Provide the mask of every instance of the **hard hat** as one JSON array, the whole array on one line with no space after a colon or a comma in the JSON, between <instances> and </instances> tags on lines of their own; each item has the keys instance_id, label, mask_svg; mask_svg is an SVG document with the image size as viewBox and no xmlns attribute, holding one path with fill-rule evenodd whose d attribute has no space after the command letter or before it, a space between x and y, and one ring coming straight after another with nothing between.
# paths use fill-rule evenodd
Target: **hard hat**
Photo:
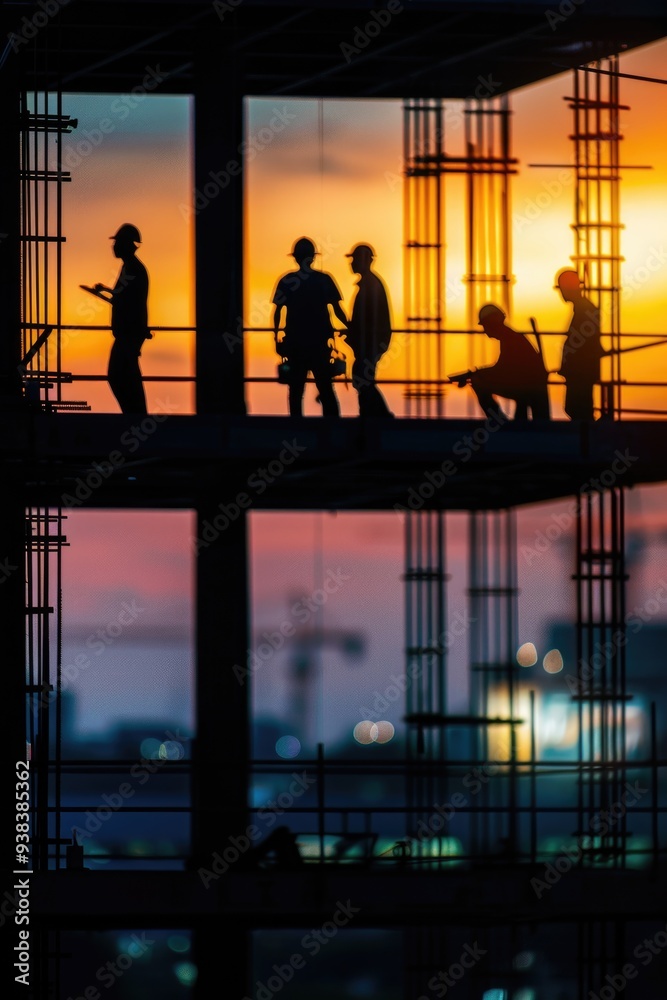
<instances>
[{"instance_id":1,"label":"hard hat","mask_svg":"<svg viewBox=\"0 0 667 1000\"><path fill-rule=\"evenodd\" d=\"M480 308L478 319L478 325L482 325L485 320L503 321L506 317L505 312L497 306L493 304L486 304Z\"/></svg>"},{"instance_id":2,"label":"hard hat","mask_svg":"<svg viewBox=\"0 0 667 1000\"><path fill-rule=\"evenodd\" d=\"M121 225L115 235L114 235L109 238L121 242L141 243L141 236L137 227L132 224L126 223Z\"/></svg>"},{"instance_id":3,"label":"hard hat","mask_svg":"<svg viewBox=\"0 0 667 1000\"><path fill-rule=\"evenodd\" d=\"M309 238L299 238L294 244L290 255L300 262L309 258L313 258L317 253L314 243Z\"/></svg>"},{"instance_id":4,"label":"hard hat","mask_svg":"<svg viewBox=\"0 0 667 1000\"><path fill-rule=\"evenodd\" d=\"M580 290L582 282L578 274L574 269L568 268L560 271L556 277L556 288L562 290Z\"/></svg>"},{"instance_id":5,"label":"hard hat","mask_svg":"<svg viewBox=\"0 0 667 1000\"><path fill-rule=\"evenodd\" d=\"M359 243L355 245L351 251L344 256L351 258L357 255L362 256L369 256L373 259L376 255L374 249L368 244Z\"/></svg>"}]
</instances>

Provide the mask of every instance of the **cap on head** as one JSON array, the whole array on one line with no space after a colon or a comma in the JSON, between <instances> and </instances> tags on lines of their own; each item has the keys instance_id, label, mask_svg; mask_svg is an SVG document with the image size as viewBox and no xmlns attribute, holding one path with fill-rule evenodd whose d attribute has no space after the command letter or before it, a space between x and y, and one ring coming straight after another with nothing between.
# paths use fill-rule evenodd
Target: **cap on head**
<instances>
[{"instance_id":1,"label":"cap on head","mask_svg":"<svg viewBox=\"0 0 667 1000\"><path fill-rule=\"evenodd\" d=\"M557 288L562 291L579 291L581 288L581 280L577 272L572 269L563 269L556 275Z\"/></svg>"},{"instance_id":2,"label":"cap on head","mask_svg":"<svg viewBox=\"0 0 667 1000\"><path fill-rule=\"evenodd\" d=\"M299 264L305 260L314 258L317 252L314 244L309 238L300 238L294 242L291 254Z\"/></svg>"},{"instance_id":3,"label":"cap on head","mask_svg":"<svg viewBox=\"0 0 667 1000\"><path fill-rule=\"evenodd\" d=\"M357 243L349 253L344 256L350 258L357 257L362 259L365 258L371 261L376 256L373 248L371 245L363 243Z\"/></svg>"},{"instance_id":4,"label":"cap on head","mask_svg":"<svg viewBox=\"0 0 667 1000\"><path fill-rule=\"evenodd\" d=\"M482 325L486 322L494 322L501 323L506 317L505 312L497 306L493 304L486 304L480 308L478 319L478 325Z\"/></svg>"},{"instance_id":5,"label":"cap on head","mask_svg":"<svg viewBox=\"0 0 667 1000\"><path fill-rule=\"evenodd\" d=\"M114 235L109 238L119 242L141 244L141 236L137 227L132 224L126 223L121 225L115 235Z\"/></svg>"}]
</instances>

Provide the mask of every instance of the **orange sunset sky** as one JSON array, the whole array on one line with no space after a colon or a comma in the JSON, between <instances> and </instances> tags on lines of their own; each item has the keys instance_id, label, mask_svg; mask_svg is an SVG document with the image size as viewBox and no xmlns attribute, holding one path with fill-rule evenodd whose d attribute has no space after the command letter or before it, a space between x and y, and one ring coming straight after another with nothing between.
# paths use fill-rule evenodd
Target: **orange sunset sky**
<instances>
[{"instance_id":1,"label":"orange sunset sky","mask_svg":"<svg viewBox=\"0 0 667 1000\"><path fill-rule=\"evenodd\" d=\"M247 101L247 137L260 137L279 107L289 122L274 134L246 167L245 325L252 327L269 325L270 299L278 276L292 265L288 254L296 237L309 236L320 246L322 266L334 275L348 309L355 284L345 255L356 241L369 241L377 248L377 268L390 290L396 327L402 326L402 119L400 102L289 100L266 98ZM64 164L73 181L65 187L64 322L83 326L109 324L109 308L79 289L79 284L113 283L119 270L108 239L122 222L135 222L144 237L138 254L150 271L149 317L152 327L194 325L193 199L190 98L151 96L124 115L115 97L68 95L64 111L79 118L79 129L64 140ZM137 680L135 633L129 634L76 682L78 728L94 732L132 711L137 717L160 710L169 721L192 720L193 514L179 511L106 512L71 510L66 531L72 545L64 553L66 657L77 655L80 639L116 616L121 602L136 599L145 611L136 626L149 688L127 698ZM252 622L251 644L283 622L292 596L311 593L329 568L350 577L324 608L324 624L362 630L368 640L363 668L325 652L317 697L317 737L329 740L351 732L365 703L403 668L403 520L397 513L350 514L253 512L250 517ZM571 75L566 74L512 94L514 147L520 171L513 181L513 326L526 332L534 315L542 330L566 330L570 313L553 289L553 277L573 253L573 177L566 172L531 169L529 162L571 162L571 113L563 98L571 92ZM624 268L623 330L662 334L667 291L667 149L661 126L667 115L667 89L661 85L622 80L623 125L622 162L652 165L652 171L627 171L621 186ZM519 559L520 641L544 641L549 618L573 612L570 538L535 560ZM665 566L664 486L628 491L629 536L644 554L631 571L629 605L655 590ZM465 313L462 179L447 179L447 327L461 327ZM144 347L142 362L144 374L193 374L193 334L160 332ZM112 334L81 329L65 334L64 369L80 373L105 374ZM466 613L466 515L448 516L449 552L448 621ZM254 710L287 717L289 681L284 657L253 677ZM192 384L147 383L148 408L193 413ZM665 78L667 40L622 56L621 70ZM519 545L530 545L569 501L518 510ZM625 377L667 381L667 348L629 355ZM249 373L274 376L276 360L270 334L250 334L247 355ZM286 386L248 386L250 413L287 413ZM105 381L65 387L68 398L87 399L97 412L119 411ZM466 635L449 652L454 705L464 704L468 666ZM663 409L664 389L627 397L629 405ZM156 646L151 637L166 624L181 635L181 646ZM345 416L357 414L356 394L342 385L337 390ZM448 413L465 413L466 393L453 389L447 399ZM105 118L114 126L98 146L84 143ZM446 145L452 154L462 151L463 129L450 128ZM548 362L556 368L562 339L547 340ZM406 412L399 388L386 393L396 414ZM562 390L553 386L553 415L562 418ZM399 726L403 704L396 702L387 716ZM306 413L319 412L309 386ZM322 119L323 144L318 142L318 114ZM220 281L225 282L225 263L220 260Z\"/></svg>"},{"instance_id":2,"label":"orange sunset sky","mask_svg":"<svg viewBox=\"0 0 667 1000\"><path fill-rule=\"evenodd\" d=\"M277 277L293 264L288 254L296 237L313 237L322 254L317 264L333 274L349 307L355 282L344 254L358 241L372 242L377 252L376 266L391 292L395 327L404 326L402 291L402 125L400 101L285 100L268 97L247 100L246 135L259 149L246 167L245 326L269 326L270 300ZM152 326L192 326L194 322L193 198L190 97L151 96L130 109L111 96L66 96L65 111L79 118L79 128L64 139L63 159L73 178L65 188L64 323L98 326L109 322L108 307L79 289L79 284L113 283L118 270L108 239L122 221L135 222L144 236L139 255L151 273L149 315ZM568 169L534 169L528 163L571 163L571 112L563 98L571 92L570 73L512 93L514 154L521 162L512 186L514 303L511 321L517 329L529 330L529 316L536 316L541 330L566 330L569 311L552 288L554 276L573 252L573 172ZM621 80L621 101L632 109L622 114L621 162L651 165L651 171L626 171L621 185L624 331L661 333L666 296L667 147L659 129L667 110L667 89L658 84ZM463 178L449 177L446 192L446 326L460 329L465 322ZM144 375L193 374L193 334L163 332L145 345L142 360ZM64 334L66 371L105 374L110 340L109 332L75 331ZM667 40L621 56L621 71L665 78ZM192 413L192 385L154 382L148 385L149 406ZM625 357L623 373L627 379L664 379L667 351L659 348ZM247 374L274 376L276 359L269 334L249 334ZM250 412L286 413L286 389L278 385L247 388ZM118 412L106 383L79 383L67 391L71 398L87 398L96 411ZM626 405L661 409L662 388L626 394ZM463 129L450 114L445 148L451 154L462 153ZM466 359L462 340L448 341L453 371ZM343 414L356 414L356 394L339 387ZM451 389L448 413L464 413L464 393ZM561 340L549 338L547 361L557 368ZM105 117L113 126L97 145L88 141ZM387 391L394 411L405 412L399 388ZM554 417L562 416L562 389L552 387ZM272 133L267 126L279 108L285 127ZM311 388L307 412L318 413ZM400 358L386 375L400 377ZM220 260L220 281L225 282L225 264Z\"/></svg>"}]
</instances>

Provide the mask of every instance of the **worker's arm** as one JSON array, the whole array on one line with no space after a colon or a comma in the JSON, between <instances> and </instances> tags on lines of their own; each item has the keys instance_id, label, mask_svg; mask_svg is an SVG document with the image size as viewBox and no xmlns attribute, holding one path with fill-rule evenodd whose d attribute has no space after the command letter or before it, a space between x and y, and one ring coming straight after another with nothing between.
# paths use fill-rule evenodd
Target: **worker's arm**
<instances>
[{"instance_id":1,"label":"worker's arm","mask_svg":"<svg viewBox=\"0 0 667 1000\"><path fill-rule=\"evenodd\" d=\"M282 312L283 307L279 305L275 304L273 314L273 321L274 337L276 345L276 351L280 354L278 339L278 334L280 329Z\"/></svg>"},{"instance_id":2,"label":"worker's arm","mask_svg":"<svg viewBox=\"0 0 667 1000\"><path fill-rule=\"evenodd\" d=\"M347 327L348 323L347 317L339 301L334 303L332 303L334 312L335 315L344 326Z\"/></svg>"}]
</instances>

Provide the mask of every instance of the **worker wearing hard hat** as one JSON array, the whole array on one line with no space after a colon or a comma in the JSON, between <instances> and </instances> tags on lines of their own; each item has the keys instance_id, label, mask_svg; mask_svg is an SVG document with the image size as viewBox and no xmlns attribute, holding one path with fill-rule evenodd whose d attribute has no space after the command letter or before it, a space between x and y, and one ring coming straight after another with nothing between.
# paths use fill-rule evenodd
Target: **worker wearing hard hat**
<instances>
[{"instance_id":1,"label":"worker wearing hard hat","mask_svg":"<svg viewBox=\"0 0 667 1000\"><path fill-rule=\"evenodd\" d=\"M143 342L152 336L148 328L147 314L148 276L146 268L136 256L137 244L141 244L141 236L136 226L125 222L110 239L114 240L113 249L114 256L122 260L122 266L115 285L112 289L99 283L93 287L97 294L108 292L110 297L100 295L111 303L111 326L114 339L109 359L108 374L109 384L123 413L147 414L146 401L139 363Z\"/></svg>"},{"instance_id":2,"label":"worker wearing hard hat","mask_svg":"<svg viewBox=\"0 0 667 1000\"><path fill-rule=\"evenodd\" d=\"M313 240L303 237L295 241L291 254L299 268L282 275L278 281L272 298L274 335L277 353L287 361L287 382L289 386L289 411L291 416L301 416L304 392L309 370L313 374L324 416L338 417L340 413L339 405L332 383L332 345L334 341L334 328L331 321L330 308L341 323L347 326L347 318L341 306L342 296L333 278L326 272L313 269L312 265L317 252ZM279 339L283 310L286 314L283 339Z\"/></svg>"},{"instance_id":3,"label":"worker wearing hard hat","mask_svg":"<svg viewBox=\"0 0 667 1000\"><path fill-rule=\"evenodd\" d=\"M583 293L579 276L573 269L564 269L558 273L556 286L565 302L572 303L573 311L564 346L559 373L566 379L565 413L573 420L592 420L594 415L593 404L593 387L600 379L600 359L603 353L601 345L599 311Z\"/></svg>"},{"instance_id":4,"label":"worker wearing hard hat","mask_svg":"<svg viewBox=\"0 0 667 1000\"><path fill-rule=\"evenodd\" d=\"M516 401L514 419L526 419L530 408L532 419L549 419L549 408L546 372L541 357L525 336L505 324L506 314L495 304L486 304L479 311L479 324L489 338L499 340L500 352L497 363L466 374L481 407L487 417L503 415L495 396Z\"/></svg>"},{"instance_id":5,"label":"worker wearing hard hat","mask_svg":"<svg viewBox=\"0 0 667 1000\"><path fill-rule=\"evenodd\" d=\"M376 383L376 366L388 349L392 334L389 300L385 285L372 267L376 252L369 244L359 243L346 255L350 260L351 269L359 278L346 338L354 353L355 359L352 369L352 382L358 394L360 416L394 417Z\"/></svg>"}]
</instances>

